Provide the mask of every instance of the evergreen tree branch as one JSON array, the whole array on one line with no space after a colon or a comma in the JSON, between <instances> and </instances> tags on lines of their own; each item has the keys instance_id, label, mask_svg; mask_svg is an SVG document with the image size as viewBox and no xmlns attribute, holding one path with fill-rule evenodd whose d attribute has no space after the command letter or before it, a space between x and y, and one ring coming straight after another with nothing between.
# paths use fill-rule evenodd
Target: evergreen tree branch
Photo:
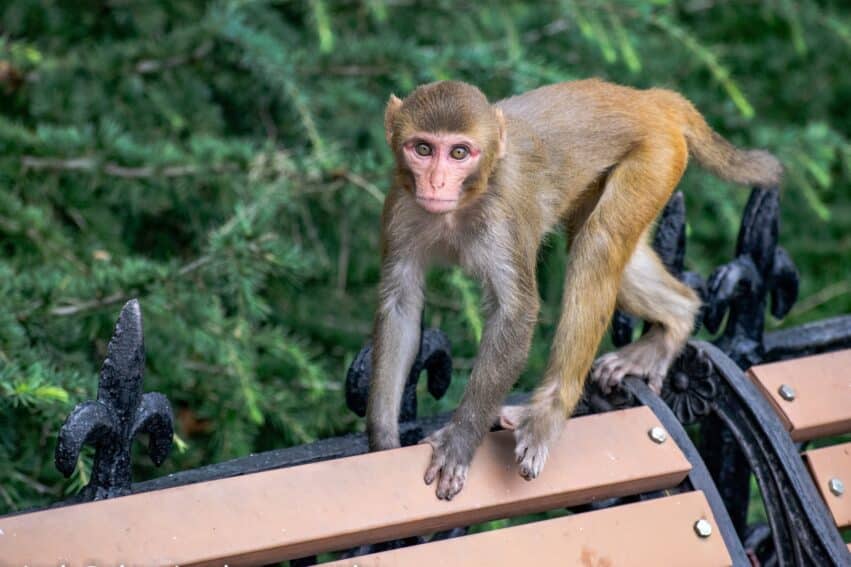
<instances>
[{"instance_id":1,"label":"evergreen tree branch","mask_svg":"<svg viewBox=\"0 0 851 567\"><path fill-rule=\"evenodd\" d=\"M118 303L126 302L130 297L123 291L118 291L103 298L90 300L70 300L67 305L50 309L50 314L56 316L68 316L104 307Z\"/></svg>"},{"instance_id":2,"label":"evergreen tree branch","mask_svg":"<svg viewBox=\"0 0 851 567\"><path fill-rule=\"evenodd\" d=\"M203 59L213 48L213 41L205 41L189 54L176 55L165 59L145 59L138 62L135 66L135 72L141 75L153 74L194 62Z\"/></svg>"},{"instance_id":3,"label":"evergreen tree branch","mask_svg":"<svg viewBox=\"0 0 851 567\"><path fill-rule=\"evenodd\" d=\"M201 167L191 164L166 166L162 167L148 166L130 167L108 162L101 165L100 161L94 158L83 157L69 158L46 158L26 155L21 157L21 164L24 169L56 171L76 171L92 173L102 173L109 176L128 179L137 179L159 177L169 178L196 175L207 173L224 173L238 171L241 169L235 164L231 163L213 164L209 166Z\"/></svg>"},{"instance_id":4,"label":"evergreen tree branch","mask_svg":"<svg viewBox=\"0 0 851 567\"><path fill-rule=\"evenodd\" d=\"M384 200L384 194L377 186L360 175L349 170L343 170L336 172L336 175L345 179L354 185L362 189L379 202L383 204Z\"/></svg>"}]
</instances>

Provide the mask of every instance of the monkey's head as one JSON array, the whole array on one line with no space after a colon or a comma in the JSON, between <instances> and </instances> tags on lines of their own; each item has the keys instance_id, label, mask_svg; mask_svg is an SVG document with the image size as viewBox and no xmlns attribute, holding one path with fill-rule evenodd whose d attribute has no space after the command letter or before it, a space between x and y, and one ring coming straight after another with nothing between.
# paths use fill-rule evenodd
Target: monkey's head
<instances>
[{"instance_id":1,"label":"monkey's head","mask_svg":"<svg viewBox=\"0 0 851 567\"><path fill-rule=\"evenodd\" d=\"M420 86L403 100L391 94L385 113L385 132L387 141L395 155L397 166L397 181L414 194L418 203L430 213L445 213L470 204L487 189L488 180L498 161L505 154L506 142L505 120L501 110L490 105L482 92L475 87L462 82L444 81Z\"/></svg>"}]
</instances>

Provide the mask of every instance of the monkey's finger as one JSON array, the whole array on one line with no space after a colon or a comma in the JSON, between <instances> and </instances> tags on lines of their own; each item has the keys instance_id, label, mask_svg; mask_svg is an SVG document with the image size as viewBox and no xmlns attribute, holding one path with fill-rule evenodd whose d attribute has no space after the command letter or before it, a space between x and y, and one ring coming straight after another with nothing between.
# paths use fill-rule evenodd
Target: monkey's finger
<instances>
[{"instance_id":1,"label":"monkey's finger","mask_svg":"<svg viewBox=\"0 0 851 567\"><path fill-rule=\"evenodd\" d=\"M463 465L449 465L443 468L437 490L437 494L438 498L446 500L451 500L454 496L458 494L463 486L466 479L466 473L467 467Z\"/></svg>"},{"instance_id":2,"label":"monkey's finger","mask_svg":"<svg viewBox=\"0 0 851 567\"><path fill-rule=\"evenodd\" d=\"M452 476L450 489L452 494L450 497L451 498L458 494L461 490L466 482L468 467L463 465L456 465L454 472Z\"/></svg>"},{"instance_id":3,"label":"monkey's finger","mask_svg":"<svg viewBox=\"0 0 851 567\"><path fill-rule=\"evenodd\" d=\"M424 476L424 481L426 485L430 485L434 481L440 470L440 466L436 464L431 464L427 470Z\"/></svg>"},{"instance_id":4,"label":"monkey's finger","mask_svg":"<svg viewBox=\"0 0 851 567\"><path fill-rule=\"evenodd\" d=\"M445 463L445 458L435 450L432 455L432 458L430 464L425 473L424 478L425 485L430 485L439 474Z\"/></svg>"},{"instance_id":5,"label":"monkey's finger","mask_svg":"<svg viewBox=\"0 0 851 567\"><path fill-rule=\"evenodd\" d=\"M451 500L453 495L451 491L451 475L444 470L443 474L441 474L440 479L436 492L438 498L444 500Z\"/></svg>"}]
</instances>

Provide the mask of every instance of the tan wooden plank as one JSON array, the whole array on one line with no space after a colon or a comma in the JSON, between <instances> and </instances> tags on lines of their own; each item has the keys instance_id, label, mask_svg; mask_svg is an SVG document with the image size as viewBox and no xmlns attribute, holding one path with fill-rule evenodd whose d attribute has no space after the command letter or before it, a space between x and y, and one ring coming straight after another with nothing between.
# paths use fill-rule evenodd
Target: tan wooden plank
<instances>
[{"instance_id":1,"label":"tan wooden plank","mask_svg":"<svg viewBox=\"0 0 851 567\"><path fill-rule=\"evenodd\" d=\"M774 405L794 440L802 441L851 431L851 349L755 366L747 372ZM783 384L790 386L795 392L795 399L789 402L780 396L779 390Z\"/></svg>"},{"instance_id":2,"label":"tan wooden plank","mask_svg":"<svg viewBox=\"0 0 851 567\"><path fill-rule=\"evenodd\" d=\"M599 567L626 565L634 567L657 567L661 565L687 565L691 567L709 567L730 566L732 562L703 493L692 492L683 494L544 521L329 563L323 567L463 567L467 566L510 567L530 565L537 567L559 567L576 565ZM700 519L706 519L712 525L712 533L706 539L698 537L693 525Z\"/></svg>"},{"instance_id":3,"label":"tan wooden plank","mask_svg":"<svg viewBox=\"0 0 851 567\"><path fill-rule=\"evenodd\" d=\"M841 528L851 526L851 483L851 442L807 451L804 455L810 471L821 494L828 506L837 526ZM837 479L842 482L845 490L844 494L838 495L831 492L829 484L832 479Z\"/></svg>"},{"instance_id":4,"label":"tan wooden plank","mask_svg":"<svg viewBox=\"0 0 851 567\"><path fill-rule=\"evenodd\" d=\"M513 439L510 432L490 433L476 455L464 490L451 502L438 501L433 490L421 481L431 450L423 445L276 470L0 519L0 556L11 565L38 564L75 566L96 564L153 565L235 564L255 565L371 542L386 540L499 518L582 503L593 499L667 488L680 482L691 467L671 439L659 445L650 440L646 431L660 424L649 409L642 407L570 420L551 452L549 463L540 478L528 483L520 478L513 457Z\"/></svg>"}]
</instances>

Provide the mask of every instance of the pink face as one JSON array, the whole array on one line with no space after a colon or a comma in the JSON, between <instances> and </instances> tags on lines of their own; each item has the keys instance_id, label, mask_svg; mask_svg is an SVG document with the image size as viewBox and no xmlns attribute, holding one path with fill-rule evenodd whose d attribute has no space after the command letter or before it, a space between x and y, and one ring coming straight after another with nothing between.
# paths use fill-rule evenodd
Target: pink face
<instances>
[{"instance_id":1,"label":"pink face","mask_svg":"<svg viewBox=\"0 0 851 567\"><path fill-rule=\"evenodd\" d=\"M468 137L461 134L437 134L420 132L415 134L403 143L403 151L406 162L415 178L415 190L417 202L426 210L432 213L445 213L453 210L458 206L464 181L477 170L481 155L481 149Z\"/></svg>"}]
</instances>

